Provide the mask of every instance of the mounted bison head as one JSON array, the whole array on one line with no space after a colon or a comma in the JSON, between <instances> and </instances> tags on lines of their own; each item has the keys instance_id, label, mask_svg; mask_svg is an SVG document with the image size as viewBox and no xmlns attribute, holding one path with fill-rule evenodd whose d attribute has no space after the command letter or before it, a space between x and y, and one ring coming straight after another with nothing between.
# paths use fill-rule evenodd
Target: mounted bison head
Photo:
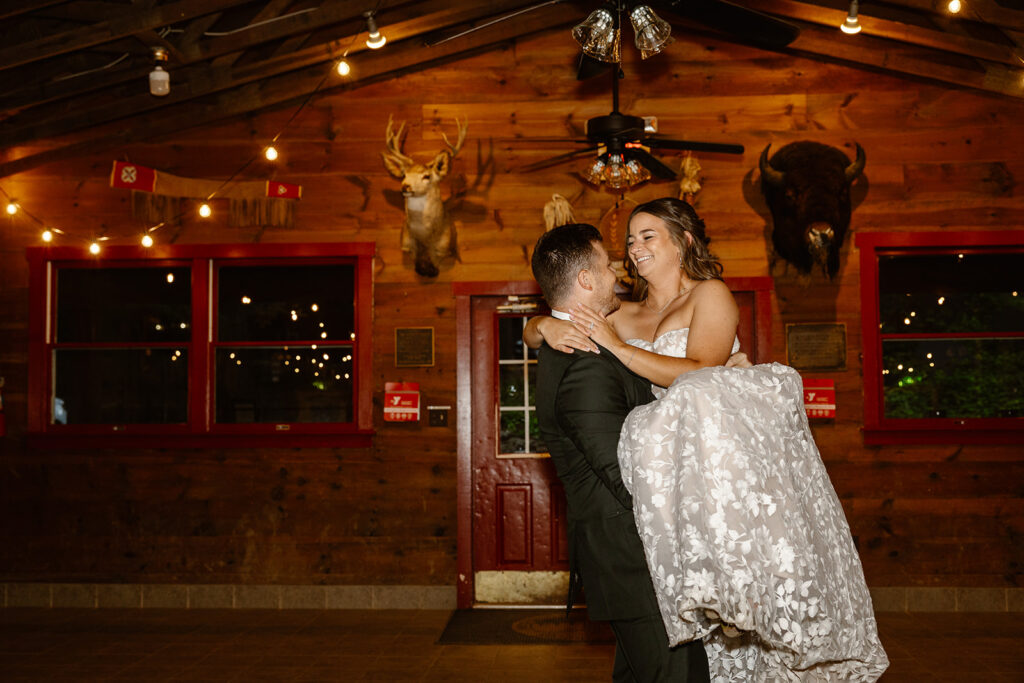
<instances>
[{"instance_id":1,"label":"mounted bison head","mask_svg":"<svg viewBox=\"0 0 1024 683\"><path fill-rule=\"evenodd\" d=\"M863 170L866 158L862 146L856 145L857 158L853 163L840 149L811 141L797 141L784 146L768 160L770 144L763 151L760 158L761 188L772 215L772 241L776 253L804 273L810 273L817 263L829 279L833 279L839 268L839 252L849 225L851 214L850 186Z\"/></svg>"}]
</instances>

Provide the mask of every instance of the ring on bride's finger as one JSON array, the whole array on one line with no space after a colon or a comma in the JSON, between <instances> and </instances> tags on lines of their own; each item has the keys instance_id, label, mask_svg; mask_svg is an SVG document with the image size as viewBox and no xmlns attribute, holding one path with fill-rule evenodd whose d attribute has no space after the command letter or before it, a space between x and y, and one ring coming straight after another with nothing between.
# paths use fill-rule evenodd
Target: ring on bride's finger
<instances>
[{"instance_id":1,"label":"ring on bride's finger","mask_svg":"<svg viewBox=\"0 0 1024 683\"><path fill-rule=\"evenodd\" d=\"M594 322L591 322L589 328L590 331L592 332L594 328Z\"/></svg>"}]
</instances>

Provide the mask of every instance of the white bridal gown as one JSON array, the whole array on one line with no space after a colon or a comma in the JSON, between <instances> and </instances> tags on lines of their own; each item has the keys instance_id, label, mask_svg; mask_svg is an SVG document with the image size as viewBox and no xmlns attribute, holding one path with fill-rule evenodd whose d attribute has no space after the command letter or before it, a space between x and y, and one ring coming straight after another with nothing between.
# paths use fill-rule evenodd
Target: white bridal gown
<instances>
[{"instance_id":1,"label":"white bridal gown","mask_svg":"<svg viewBox=\"0 0 1024 683\"><path fill-rule=\"evenodd\" d=\"M791 367L773 363L746 368L707 368L682 375L666 390L655 388L660 400L632 410L622 429L618 453L623 479L633 496L635 516L671 645L699 638L705 641L713 681L742 683L796 681L876 681L889 663L879 640L872 603L844 513L813 440L804 410L801 377ZM665 332L653 343L631 339L630 344L665 355L685 356L688 329Z\"/></svg>"}]
</instances>

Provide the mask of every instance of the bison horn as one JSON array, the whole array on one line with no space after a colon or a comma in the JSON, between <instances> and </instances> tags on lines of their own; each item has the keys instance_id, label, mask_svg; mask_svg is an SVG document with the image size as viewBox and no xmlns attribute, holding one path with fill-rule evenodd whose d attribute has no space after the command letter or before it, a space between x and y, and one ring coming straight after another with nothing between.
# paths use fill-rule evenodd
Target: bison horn
<instances>
[{"instance_id":1,"label":"bison horn","mask_svg":"<svg viewBox=\"0 0 1024 683\"><path fill-rule=\"evenodd\" d=\"M770 142L764 149L761 155L759 164L762 180L771 186L778 187L784 186L785 178L785 173L776 169L769 164L768 157L770 146Z\"/></svg>"},{"instance_id":2,"label":"bison horn","mask_svg":"<svg viewBox=\"0 0 1024 683\"><path fill-rule=\"evenodd\" d=\"M846 181L851 184L862 172L866 162L866 156L862 147L856 142L856 160L846 167L845 172Z\"/></svg>"}]
</instances>

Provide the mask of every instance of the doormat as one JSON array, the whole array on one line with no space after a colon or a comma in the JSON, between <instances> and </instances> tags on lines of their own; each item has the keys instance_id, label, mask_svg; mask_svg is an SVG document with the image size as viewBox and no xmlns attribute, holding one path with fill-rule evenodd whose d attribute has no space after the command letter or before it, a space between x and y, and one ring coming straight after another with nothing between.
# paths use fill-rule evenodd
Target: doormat
<instances>
[{"instance_id":1,"label":"doormat","mask_svg":"<svg viewBox=\"0 0 1024 683\"><path fill-rule=\"evenodd\" d=\"M607 622L593 622L588 619L584 610L573 610L567 618L565 609L461 609L454 612L437 642L441 644L496 645L585 643L590 644L614 644L614 635Z\"/></svg>"}]
</instances>

